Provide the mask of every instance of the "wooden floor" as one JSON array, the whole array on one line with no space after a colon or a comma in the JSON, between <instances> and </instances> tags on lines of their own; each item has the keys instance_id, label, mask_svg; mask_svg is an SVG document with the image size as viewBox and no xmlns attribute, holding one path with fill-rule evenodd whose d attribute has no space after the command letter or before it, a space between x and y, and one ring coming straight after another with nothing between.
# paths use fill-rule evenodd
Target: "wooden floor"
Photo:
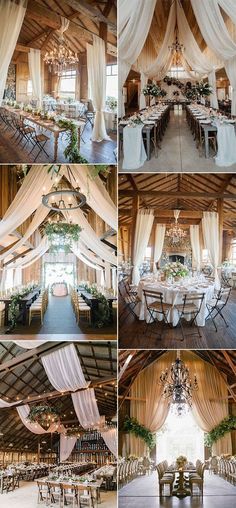
<instances>
[{"instance_id":1,"label":"wooden floor","mask_svg":"<svg viewBox=\"0 0 236 508\"><path fill-rule=\"evenodd\" d=\"M118 508L203 508L231 508L236 505L236 487L220 477L213 474L211 476L206 470L205 474L204 489L204 496L202 501L200 496L196 495L191 497L189 496L183 499L179 499L174 496L171 497L166 495L161 498L159 496L159 491L156 472L149 476L143 477L139 477L120 489L119 494ZM194 494L198 494L196 490ZM166 494L168 494L166 489Z\"/></svg>"},{"instance_id":2,"label":"wooden floor","mask_svg":"<svg viewBox=\"0 0 236 508\"><path fill-rule=\"evenodd\" d=\"M77 323L72 308L70 296L61 297L57 297L50 295L48 307L44 317L43 325L38 317L33 318L30 325L24 325L19 322L10 334L6 333L7 329L6 327L0 329L1 337L7 340L22 337L26 339L30 337L40 339L46 336L54 340L59 335L63 337L71 337L67 340L72 340L72 338L76 340L93 340L90 338L101 340L106 340L107 335L116 339L117 333L116 315L114 313L114 320L113 324L102 328L96 328L84 320L80 321L79 326Z\"/></svg>"},{"instance_id":3,"label":"wooden floor","mask_svg":"<svg viewBox=\"0 0 236 508\"><path fill-rule=\"evenodd\" d=\"M225 318L229 325L227 329L222 319L219 316L216 320L218 331L216 332L211 320L206 320L206 327L200 327L201 337L198 336L197 328L194 326L188 326L188 323L184 324L184 334L187 336L183 341L180 327L170 328L165 324L161 338L157 336L161 333L162 325L154 323L149 325L146 333L144 334L146 326L145 322L137 320L130 314L127 317L127 312L122 316L119 328L119 348L124 349L134 348L139 349L187 349L191 348L198 349L236 349L236 290L232 290L230 299L223 313Z\"/></svg>"},{"instance_id":4,"label":"wooden floor","mask_svg":"<svg viewBox=\"0 0 236 508\"><path fill-rule=\"evenodd\" d=\"M92 142L91 137L92 129L89 123L83 134L84 143L81 139L81 154L87 159L89 163L94 163L111 164L116 163L116 159L114 153L117 144L116 140L117 138L116 133L112 132L108 133L111 138L111 141L96 142ZM30 143L23 149L24 142L19 145L15 144L12 138L12 132L3 132L2 125L0 122L0 163L32 163L38 152L36 148L30 155L32 144ZM43 163L54 162L54 136L48 131L44 132L50 139L45 148L49 156L49 158L42 152L35 162L38 163ZM67 145L68 145L67 134L64 133L59 139L59 145L57 162L61 163L68 162L64 155L64 151Z\"/></svg>"}]
</instances>

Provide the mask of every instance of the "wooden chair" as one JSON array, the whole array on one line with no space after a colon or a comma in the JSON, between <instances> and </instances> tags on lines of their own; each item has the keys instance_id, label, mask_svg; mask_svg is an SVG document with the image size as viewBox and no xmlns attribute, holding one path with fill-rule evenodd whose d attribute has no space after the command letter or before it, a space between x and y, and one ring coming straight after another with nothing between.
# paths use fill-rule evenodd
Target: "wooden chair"
<instances>
[{"instance_id":1,"label":"wooden chair","mask_svg":"<svg viewBox=\"0 0 236 508\"><path fill-rule=\"evenodd\" d=\"M170 327L168 320L169 315L172 308L172 304L165 303L163 299L163 293L155 291L149 290L143 290L145 300L146 308L148 312L150 318L148 322L146 322L146 326L144 332L146 334L148 327L150 323L155 322L159 328L160 322L162 325L161 335L160 333L159 335L160 340L163 336L163 325L166 324Z\"/></svg>"},{"instance_id":2,"label":"wooden chair","mask_svg":"<svg viewBox=\"0 0 236 508\"><path fill-rule=\"evenodd\" d=\"M78 495L76 487L70 484L65 484L63 483L59 486L61 486L62 494L62 504L63 508L69 505L70 503L72 506L72 508L75 508L78 503Z\"/></svg>"},{"instance_id":3,"label":"wooden chair","mask_svg":"<svg viewBox=\"0 0 236 508\"><path fill-rule=\"evenodd\" d=\"M57 503L59 504L59 508L61 508L62 507L63 495L61 486L62 485L57 482L49 481L45 483L47 483L49 491L49 502L54 505Z\"/></svg>"},{"instance_id":4,"label":"wooden chair","mask_svg":"<svg viewBox=\"0 0 236 508\"><path fill-rule=\"evenodd\" d=\"M178 304L174 306L176 310L177 309L179 316L177 327L180 323L182 335L182 341L187 337L184 335L184 332L182 324L182 320L187 318L190 314L191 316L189 323L191 327L194 323L197 328L198 334L200 338L201 336L200 330L197 322L197 318L199 314L205 297L204 293L188 293L183 295L182 304ZM190 335L193 336L193 333Z\"/></svg>"},{"instance_id":5,"label":"wooden chair","mask_svg":"<svg viewBox=\"0 0 236 508\"><path fill-rule=\"evenodd\" d=\"M50 496L50 491L48 483L46 483L43 481L38 480L37 482L38 490L38 497L37 504L44 504L48 505L49 504Z\"/></svg>"},{"instance_id":6,"label":"wooden chair","mask_svg":"<svg viewBox=\"0 0 236 508\"><path fill-rule=\"evenodd\" d=\"M159 463L156 467L157 472L158 476L159 487L160 497L164 496L163 495L163 489L167 484L169 487L169 495L172 496L172 493L174 481L174 477L173 473L167 473L163 472L163 467Z\"/></svg>"},{"instance_id":7,"label":"wooden chair","mask_svg":"<svg viewBox=\"0 0 236 508\"><path fill-rule=\"evenodd\" d=\"M76 488L78 496L78 503L80 507L84 506L88 506L90 508L95 508L95 502L94 504L95 499L92 494L92 489L90 486L82 485L77 485Z\"/></svg>"}]
</instances>

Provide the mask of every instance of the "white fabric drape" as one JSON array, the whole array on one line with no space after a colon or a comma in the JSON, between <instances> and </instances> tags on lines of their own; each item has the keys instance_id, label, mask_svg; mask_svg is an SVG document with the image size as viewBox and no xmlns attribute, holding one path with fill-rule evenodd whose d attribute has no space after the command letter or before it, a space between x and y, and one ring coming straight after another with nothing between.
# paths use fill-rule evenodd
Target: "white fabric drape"
<instances>
[{"instance_id":1,"label":"white fabric drape","mask_svg":"<svg viewBox=\"0 0 236 508\"><path fill-rule=\"evenodd\" d=\"M148 76L142 72L141 73L141 85L139 101L139 108L140 110L145 108L146 106L146 100L144 94L143 95L142 91L145 87L148 81Z\"/></svg>"},{"instance_id":2,"label":"white fabric drape","mask_svg":"<svg viewBox=\"0 0 236 508\"><path fill-rule=\"evenodd\" d=\"M77 440L77 437L75 436L67 436L66 434L62 433L60 435L60 462L66 461L72 452Z\"/></svg>"},{"instance_id":3,"label":"white fabric drape","mask_svg":"<svg viewBox=\"0 0 236 508\"><path fill-rule=\"evenodd\" d=\"M197 225L191 225L190 228L190 237L192 250L193 258L194 259L197 270L199 271L201 267L201 252L199 234L199 226Z\"/></svg>"},{"instance_id":4,"label":"white fabric drape","mask_svg":"<svg viewBox=\"0 0 236 508\"><path fill-rule=\"evenodd\" d=\"M97 256L87 248L81 240L79 240L75 248L89 261L92 265L96 266L96 269L99 269L101 267L105 267L105 263L102 259Z\"/></svg>"},{"instance_id":5,"label":"white fabric drape","mask_svg":"<svg viewBox=\"0 0 236 508\"><path fill-rule=\"evenodd\" d=\"M105 263L105 282L106 288L110 289L111 287L111 268L109 263Z\"/></svg>"},{"instance_id":6,"label":"white fabric drape","mask_svg":"<svg viewBox=\"0 0 236 508\"><path fill-rule=\"evenodd\" d=\"M134 264L132 280L133 278L133 284L138 284L140 278L139 271L139 267L143 260L144 259L146 250L150 236L153 224L154 218L153 210L139 210L137 215L136 222L134 243L134 247L133 266Z\"/></svg>"},{"instance_id":7,"label":"white fabric drape","mask_svg":"<svg viewBox=\"0 0 236 508\"><path fill-rule=\"evenodd\" d=\"M117 446L118 446L117 437L117 430L116 428L112 428L105 431L101 431L101 433L102 437L105 442L106 445L115 457L119 456L118 455L118 451Z\"/></svg>"},{"instance_id":8,"label":"white fabric drape","mask_svg":"<svg viewBox=\"0 0 236 508\"><path fill-rule=\"evenodd\" d=\"M4 93L7 77L9 65L11 61L17 42L20 33L24 18L26 10L27 4L27 0L12 1L0 0L0 105L1 105Z\"/></svg>"},{"instance_id":9,"label":"white fabric drape","mask_svg":"<svg viewBox=\"0 0 236 508\"><path fill-rule=\"evenodd\" d=\"M80 187L81 191L86 195L86 199L89 206L111 227L115 230L117 230L117 208L115 204L112 200L103 183L100 177L98 176L95 178L91 178L91 171L89 166L71 165L70 167L71 173L75 179L76 185ZM66 176L66 169L63 174ZM73 185L73 179L72 182Z\"/></svg>"},{"instance_id":10,"label":"white fabric drape","mask_svg":"<svg viewBox=\"0 0 236 508\"><path fill-rule=\"evenodd\" d=\"M59 424L55 423L52 423L50 427L46 430L41 426L37 423L33 423L28 420L28 416L30 411L30 406L26 404L27 405L20 406L16 408L22 422L28 430L29 430L33 433L37 434L41 434L59 432L65 429L64 428L64 427Z\"/></svg>"},{"instance_id":11,"label":"white fabric drape","mask_svg":"<svg viewBox=\"0 0 236 508\"><path fill-rule=\"evenodd\" d=\"M102 267L92 262L85 256L83 254L78 246L72 246L72 250L75 255L84 263L91 268L96 269L94 270L102 271L103 269Z\"/></svg>"},{"instance_id":12,"label":"white fabric drape","mask_svg":"<svg viewBox=\"0 0 236 508\"><path fill-rule=\"evenodd\" d=\"M21 267L17 267L15 270L13 281L13 287L16 287L22 285L22 269Z\"/></svg>"},{"instance_id":13,"label":"white fabric drape","mask_svg":"<svg viewBox=\"0 0 236 508\"><path fill-rule=\"evenodd\" d=\"M13 407L17 404L19 404L20 401L15 402L13 403L9 403L0 398L0 409L4 408L8 408Z\"/></svg>"},{"instance_id":14,"label":"white fabric drape","mask_svg":"<svg viewBox=\"0 0 236 508\"><path fill-rule=\"evenodd\" d=\"M86 388L89 383L85 379L80 362L74 344L69 345L46 355L41 358L43 366L45 370L49 380L54 388L60 392L69 391L74 391L80 388Z\"/></svg>"},{"instance_id":15,"label":"white fabric drape","mask_svg":"<svg viewBox=\"0 0 236 508\"><path fill-rule=\"evenodd\" d=\"M42 86L41 65L41 51L38 49L30 48L30 52L28 54L29 70L30 74L30 78L32 82L32 98L37 100L37 104L40 108L41 107L42 101Z\"/></svg>"},{"instance_id":16,"label":"white fabric drape","mask_svg":"<svg viewBox=\"0 0 236 508\"><path fill-rule=\"evenodd\" d=\"M28 340L24 340L20 341L14 340L13 342L19 346L20 347L24 349L33 349L37 347L38 347L46 342L45 340L34 340L32 341Z\"/></svg>"},{"instance_id":17,"label":"white fabric drape","mask_svg":"<svg viewBox=\"0 0 236 508\"><path fill-rule=\"evenodd\" d=\"M7 266L7 270L20 267L25 268L31 264L32 264L48 250L48 242L46 237L44 237L36 248L31 251L24 256L23 252L22 255L24 257L22 257L18 259L14 262L14 257L11 263Z\"/></svg>"},{"instance_id":18,"label":"white fabric drape","mask_svg":"<svg viewBox=\"0 0 236 508\"><path fill-rule=\"evenodd\" d=\"M165 225L157 224L155 230L155 236L154 255L154 262L153 269L154 273L158 271L157 270L156 264L160 259L162 254L164 242L165 237L166 227Z\"/></svg>"},{"instance_id":19,"label":"white fabric drape","mask_svg":"<svg viewBox=\"0 0 236 508\"><path fill-rule=\"evenodd\" d=\"M78 419L83 428L87 429L87 428L99 426L100 420L101 418L98 409L94 389L88 389L80 392L72 393L72 399L75 411Z\"/></svg>"},{"instance_id":20,"label":"white fabric drape","mask_svg":"<svg viewBox=\"0 0 236 508\"><path fill-rule=\"evenodd\" d=\"M103 40L97 36L93 34L93 45L87 43L87 65L89 86L91 93L91 97L95 111L94 125L91 140L99 142L105 140L110 140L110 138L107 134L106 129L104 115L106 96L106 67L105 44Z\"/></svg>"},{"instance_id":21,"label":"white fabric drape","mask_svg":"<svg viewBox=\"0 0 236 508\"><path fill-rule=\"evenodd\" d=\"M226 71L233 89L232 104L231 111L232 115L236 115L236 77L235 73L236 63L236 44L232 39L229 33L219 7L220 0L212 0L208 2L196 0L191 0L191 1L195 16L204 39L209 47L224 63ZM222 7L226 8L227 3L226 1ZM232 11L235 16L235 5ZM230 7L228 3L228 10Z\"/></svg>"},{"instance_id":22,"label":"white fabric drape","mask_svg":"<svg viewBox=\"0 0 236 508\"><path fill-rule=\"evenodd\" d=\"M183 45L183 55L190 66L193 70L200 74L207 74L209 83L213 88L213 92L210 97L211 107L218 109L218 103L216 91L216 83L215 70L213 65L207 59L202 53L190 28L182 6L177 2L177 18L179 37L180 43L184 44Z\"/></svg>"},{"instance_id":23,"label":"white fabric drape","mask_svg":"<svg viewBox=\"0 0 236 508\"><path fill-rule=\"evenodd\" d=\"M118 42L119 66L119 82L118 113L119 117L124 116L124 106L122 90L131 67L136 61L143 47L147 37L151 24L156 3L156 0L132 0L132 4L129 0L120 0L119 4L118 25L118 31L119 35Z\"/></svg>"},{"instance_id":24,"label":"white fabric drape","mask_svg":"<svg viewBox=\"0 0 236 508\"><path fill-rule=\"evenodd\" d=\"M48 172L49 165L33 165L25 178L23 183L11 204L0 222L0 240L11 233L25 221L38 207L41 203L43 194L47 192L51 189L54 180Z\"/></svg>"},{"instance_id":25,"label":"white fabric drape","mask_svg":"<svg viewBox=\"0 0 236 508\"><path fill-rule=\"evenodd\" d=\"M220 287L220 283L218 275L217 270L219 263L219 257L220 253L219 250L220 246L219 237L219 220L217 212L203 212L202 226L205 248L208 250L210 259L214 270L215 281L216 287Z\"/></svg>"}]
</instances>

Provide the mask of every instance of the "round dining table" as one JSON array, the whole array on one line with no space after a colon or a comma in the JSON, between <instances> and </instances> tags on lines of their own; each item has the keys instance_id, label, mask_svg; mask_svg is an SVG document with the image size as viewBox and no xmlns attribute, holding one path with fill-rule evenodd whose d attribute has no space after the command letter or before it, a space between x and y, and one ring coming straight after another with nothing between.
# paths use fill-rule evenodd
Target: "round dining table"
<instances>
[{"instance_id":1,"label":"round dining table","mask_svg":"<svg viewBox=\"0 0 236 508\"><path fill-rule=\"evenodd\" d=\"M202 327L205 326L205 322L208 314L207 303L209 301L214 297L215 284L202 280L198 282L194 279L187 281L172 283L165 281L161 281L148 277L144 279L141 279L138 285L138 296L141 302L137 307L137 313L140 320L144 320L147 322L151 322L149 313L147 309L143 290L150 290L154 292L161 292L163 296L163 302L173 305L167 316L168 321L173 327L177 326L179 319L179 313L175 306L183 303L183 296L186 294L204 294L204 299L199 313L196 320L198 326ZM187 320L191 321L191 314L185 316ZM155 314L160 321L162 318L161 314ZM149 297L150 304L152 300Z\"/></svg>"}]
</instances>

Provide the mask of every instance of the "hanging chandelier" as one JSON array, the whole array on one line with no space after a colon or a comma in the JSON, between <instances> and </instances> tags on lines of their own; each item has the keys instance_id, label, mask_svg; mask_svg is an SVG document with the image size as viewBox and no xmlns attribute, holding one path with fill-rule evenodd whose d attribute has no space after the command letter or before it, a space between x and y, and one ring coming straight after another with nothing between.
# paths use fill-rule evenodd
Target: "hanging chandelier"
<instances>
[{"instance_id":1,"label":"hanging chandelier","mask_svg":"<svg viewBox=\"0 0 236 508\"><path fill-rule=\"evenodd\" d=\"M198 384L196 374L194 374L194 378L193 383L190 377L189 369L185 364L180 358L180 354L178 350L177 357L174 363L172 363L170 370L166 369L166 371L161 373L160 380L160 384L163 384L164 390L162 396L166 399L170 399L170 404L176 405L177 412L180 416L184 410L184 406L188 405L190 408L192 405L192 397L193 391L198 390Z\"/></svg>"},{"instance_id":2,"label":"hanging chandelier","mask_svg":"<svg viewBox=\"0 0 236 508\"><path fill-rule=\"evenodd\" d=\"M51 51L46 52L44 56L44 62L49 65L49 70L54 73L60 76L67 70L73 69L75 65L79 62L79 58L77 53L72 51L69 47L62 34L62 36L59 39L58 45L54 47Z\"/></svg>"},{"instance_id":3,"label":"hanging chandelier","mask_svg":"<svg viewBox=\"0 0 236 508\"><path fill-rule=\"evenodd\" d=\"M180 214L180 210L174 210L174 213L175 223L171 225L170 229L167 230L166 235L170 238L174 244L180 243L179 242L186 237L187 233L180 227L178 223L178 219Z\"/></svg>"},{"instance_id":4,"label":"hanging chandelier","mask_svg":"<svg viewBox=\"0 0 236 508\"><path fill-rule=\"evenodd\" d=\"M68 211L77 209L82 207L86 202L86 196L76 189L72 189L64 188L62 183L58 184L56 181L53 186L51 191L45 195L42 195L42 204L48 208L52 210L64 212L62 211Z\"/></svg>"},{"instance_id":5,"label":"hanging chandelier","mask_svg":"<svg viewBox=\"0 0 236 508\"><path fill-rule=\"evenodd\" d=\"M183 53L184 47L184 45L179 43L178 36L177 34L176 37L175 42L172 43L172 45L168 46L168 48L173 54L176 53Z\"/></svg>"}]
</instances>

